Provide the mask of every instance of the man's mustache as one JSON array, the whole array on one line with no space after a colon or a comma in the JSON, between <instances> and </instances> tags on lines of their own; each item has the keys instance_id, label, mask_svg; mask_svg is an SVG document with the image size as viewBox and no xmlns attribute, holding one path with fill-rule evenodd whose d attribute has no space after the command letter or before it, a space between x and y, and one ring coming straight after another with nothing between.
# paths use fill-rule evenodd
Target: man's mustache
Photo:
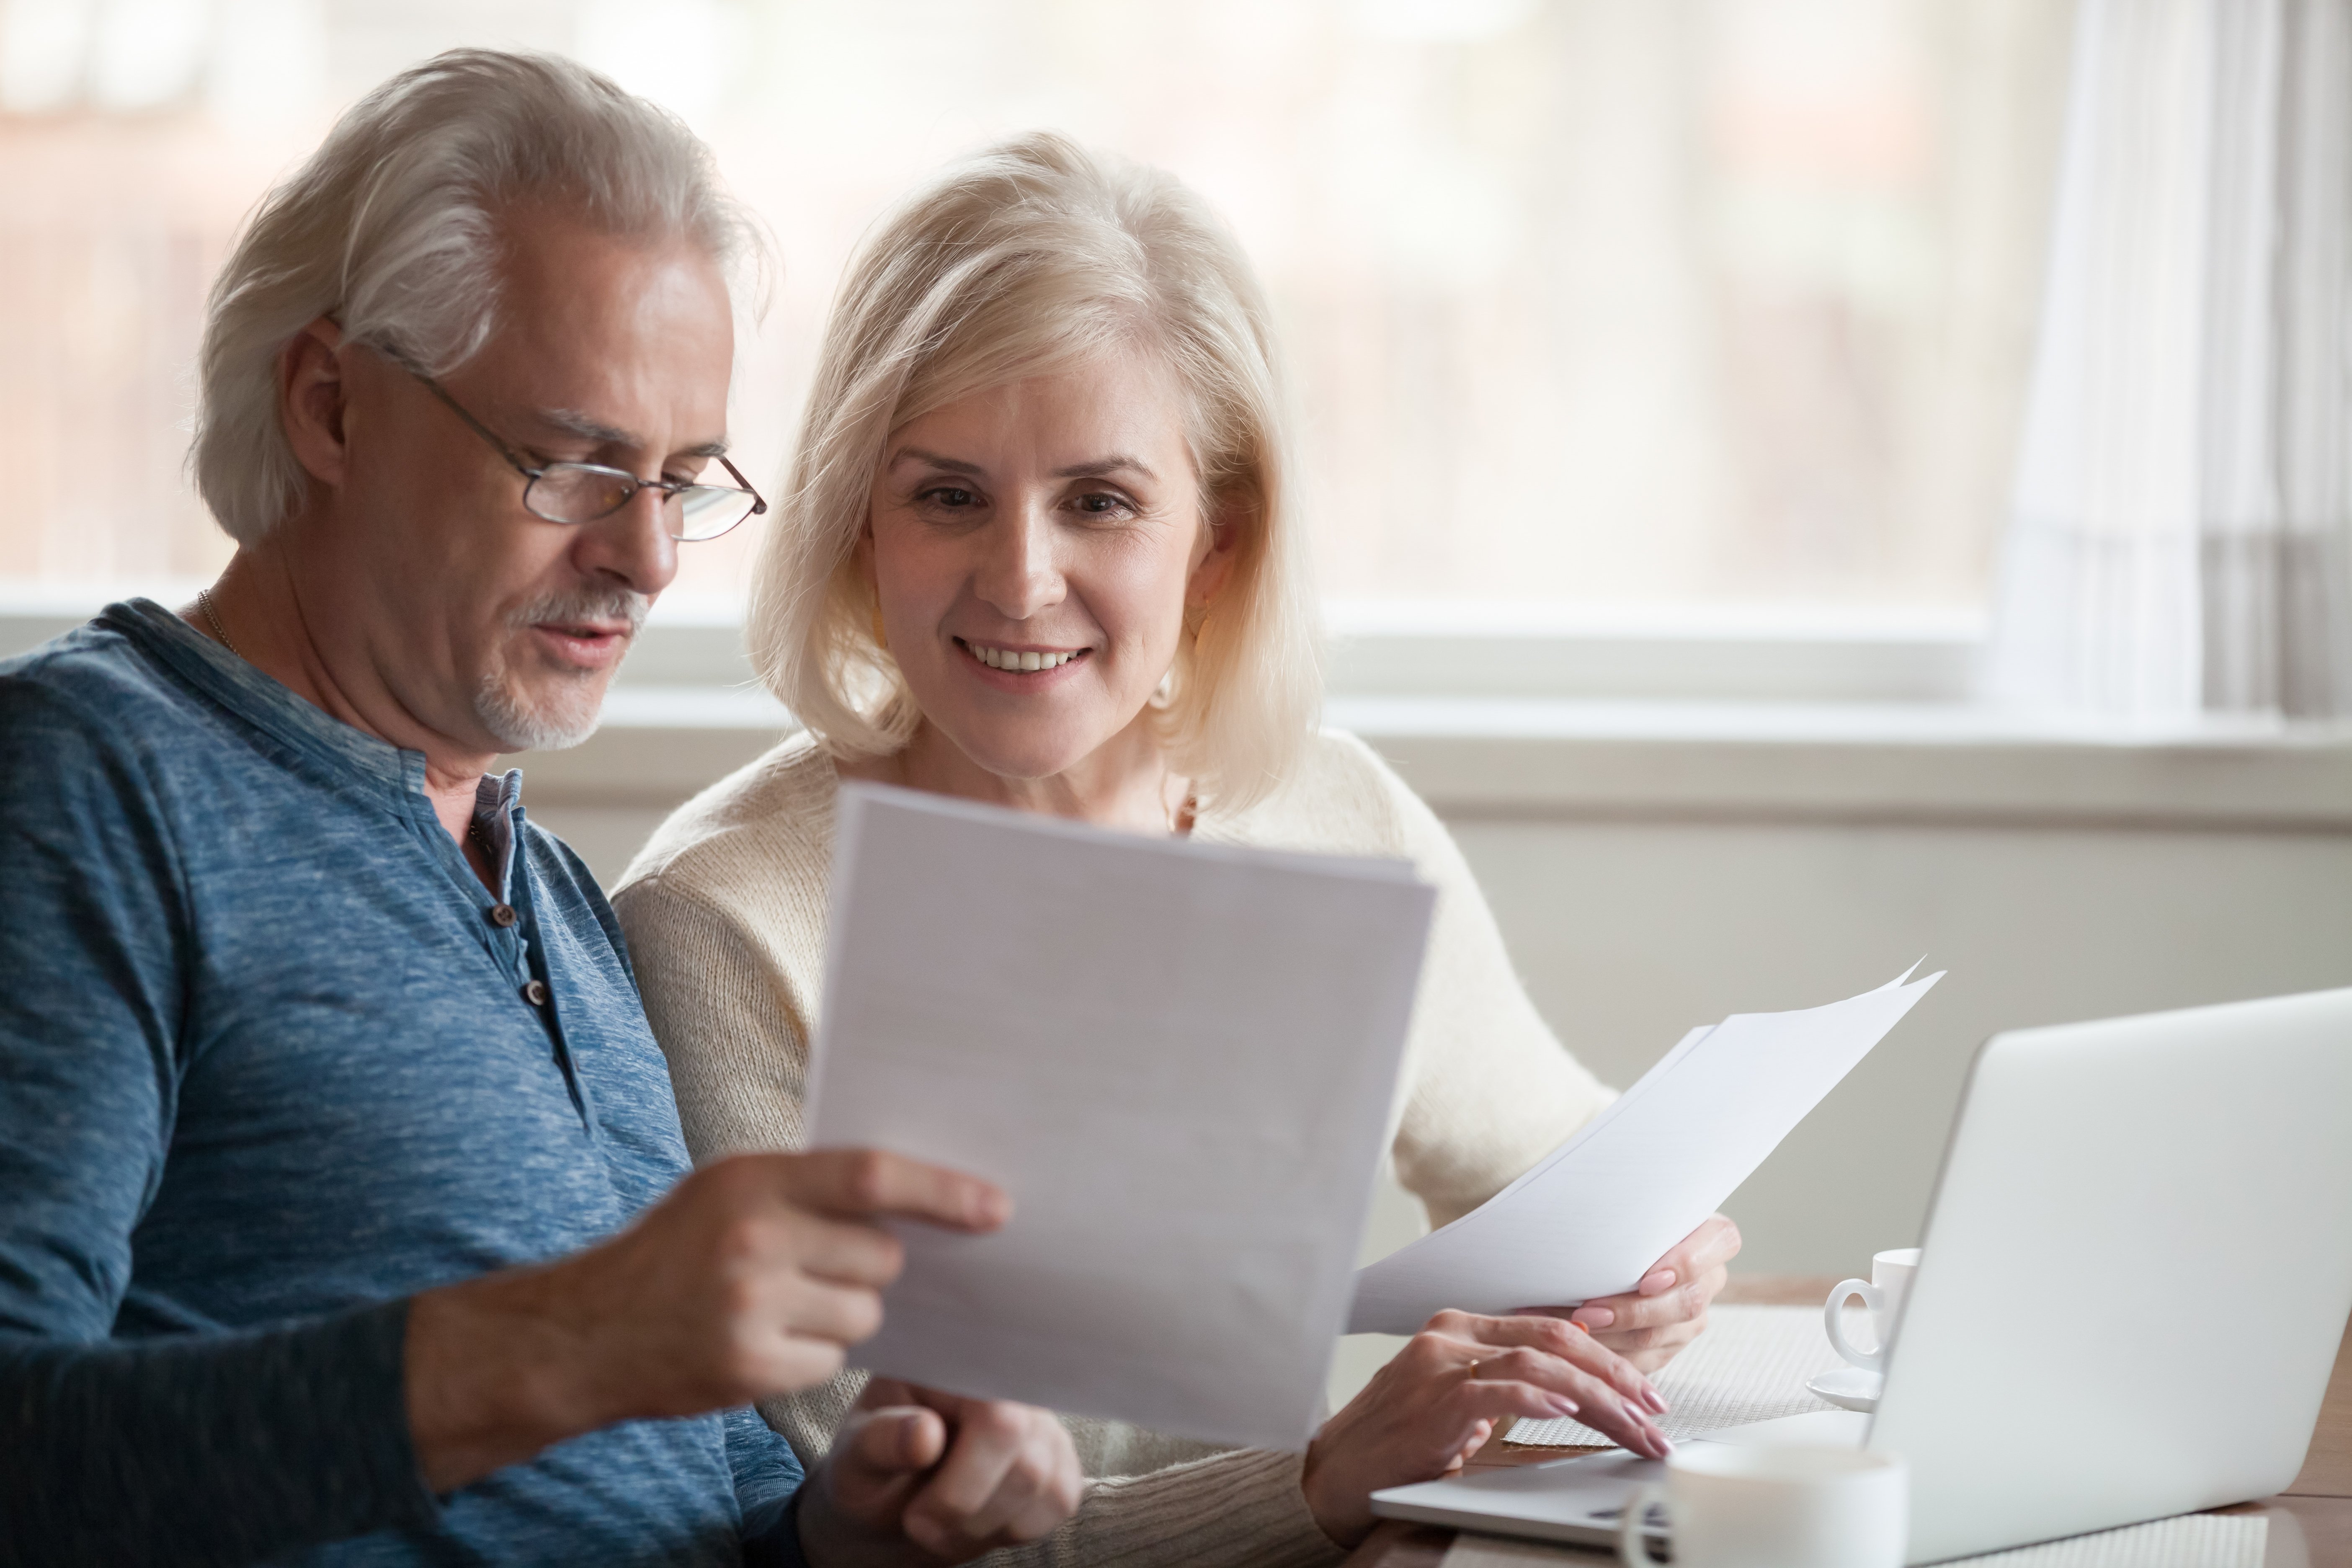
<instances>
[{"instance_id":1,"label":"man's mustache","mask_svg":"<svg viewBox=\"0 0 2352 1568\"><path fill-rule=\"evenodd\" d=\"M526 629L536 625L625 622L632 639L642 626L650 607L650 596L618 587L600 590L583 590L543 595L511 612L507 622L512 629Z\"/></svg>"}]
</instances>

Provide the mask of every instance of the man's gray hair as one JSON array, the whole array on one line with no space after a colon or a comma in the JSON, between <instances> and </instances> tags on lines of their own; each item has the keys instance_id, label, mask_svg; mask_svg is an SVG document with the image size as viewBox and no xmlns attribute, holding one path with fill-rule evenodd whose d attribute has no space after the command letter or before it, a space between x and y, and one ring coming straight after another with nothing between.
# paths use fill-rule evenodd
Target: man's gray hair
<instances>
[{"instance_id":1,"label":"man's gray hair","mask_svg":"<svg viewBox=\"0 0 2352 1568\"><path fill-rule=\"evenodd\" d=\"M728 266L746 261L763 269L767 249L757 224L719 186L711 153L677 117L572 61L539 55L463 48L444 53L386 81L344 114L312 157L262 201L211 291L199 361L199 401L191 463L198 490L223 529L241 543L256 542L298 505L308 478L284 435L278 410L278 357L314 320L331 317L348 337L393 349L436 375L462 364L492 336L499 300L499 211L520 200L552 202L610 233L655 240L682 237Z\"/></svg>"}]
</instances>

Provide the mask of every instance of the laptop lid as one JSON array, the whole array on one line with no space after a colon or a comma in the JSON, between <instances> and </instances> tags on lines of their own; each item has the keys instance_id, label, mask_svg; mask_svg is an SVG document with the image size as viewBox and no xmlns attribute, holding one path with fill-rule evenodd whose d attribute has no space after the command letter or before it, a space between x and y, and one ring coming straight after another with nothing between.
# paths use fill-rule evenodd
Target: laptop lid
<instances>
[{"instance_id":1,"label":"laptop lid","mask_svg":"<svg viewBox=\"0 0 2352 1568\"><path fill-rule=\"evenodd\" d=\"M1913 1488L1910 1563L1931 1562L2270 1495L2289 1483L2302 1465L2352 1301L2352 989L2000 1034L1979 1051L1953 1130L1868 1445L1908 1458Z\"/></svg>"}]
</instances>

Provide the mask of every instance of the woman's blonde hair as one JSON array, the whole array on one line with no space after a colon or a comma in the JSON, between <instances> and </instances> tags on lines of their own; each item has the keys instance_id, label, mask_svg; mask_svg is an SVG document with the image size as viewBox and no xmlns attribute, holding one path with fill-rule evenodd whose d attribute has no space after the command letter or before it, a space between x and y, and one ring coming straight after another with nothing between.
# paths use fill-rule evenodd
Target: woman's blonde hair
<instances>
[{"instance_id":1,"label":"woman's blonde hair","mask_svg":"<svg viewBox=\"0 0 2352 1568\"><path fill-rule=\"evenodd\" d=\"M752 661L770 688L835 755L883 755L904 747L921 718L901 674L876 635L875 596L855 557L889 433L964 397L1132 345L1160 356L1172 371L1189 403L1187 437L1209 519L1241 529L1232 578L1205 616L1191 616L1170 680L1151 707L1171 760L1205 801L1235 809L1261 797L1285 779L1314 721L1321 688L1313 604L1291 487L1286 409L1265 300L1242 249L1203 203L1171 176L1042 132L1010 140L952 167L887 216L853 260L834 305L791 472L754 571L747 634Z\"/></svg>"}]
</instances>

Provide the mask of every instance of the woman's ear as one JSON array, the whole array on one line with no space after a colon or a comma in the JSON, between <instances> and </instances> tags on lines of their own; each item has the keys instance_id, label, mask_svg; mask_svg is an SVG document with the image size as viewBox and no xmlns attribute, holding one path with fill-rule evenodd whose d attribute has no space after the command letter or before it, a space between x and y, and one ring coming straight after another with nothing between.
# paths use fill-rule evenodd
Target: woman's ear
<instances>
[{"instance_id":1,"label":"woman's ear","mask_svg":"<svg viewBox=\"0 0 2352 1568\"><path fill-rule=\"evenodd\" d=\"M1186 605L1195 610L1205 609L1225 592L1236 564L1244 532L1254 520L1254 510L1243 500L1222 501L1210 512L1187 584Z\"/></svg>"},{"instance_id":2,"label":"woman's ear","mask_svg":"<svg viewBox=\"0 0 2352 1568\"><path fill-rule=\"evenodd\" d=\"M341 483L348 454L344 430L348 389L339 354L343 342L340 327L323 316L297 333L279 353L278 368L281 427L299 462L315 479L328 486Z\"/></svg>"}]
</instances>

